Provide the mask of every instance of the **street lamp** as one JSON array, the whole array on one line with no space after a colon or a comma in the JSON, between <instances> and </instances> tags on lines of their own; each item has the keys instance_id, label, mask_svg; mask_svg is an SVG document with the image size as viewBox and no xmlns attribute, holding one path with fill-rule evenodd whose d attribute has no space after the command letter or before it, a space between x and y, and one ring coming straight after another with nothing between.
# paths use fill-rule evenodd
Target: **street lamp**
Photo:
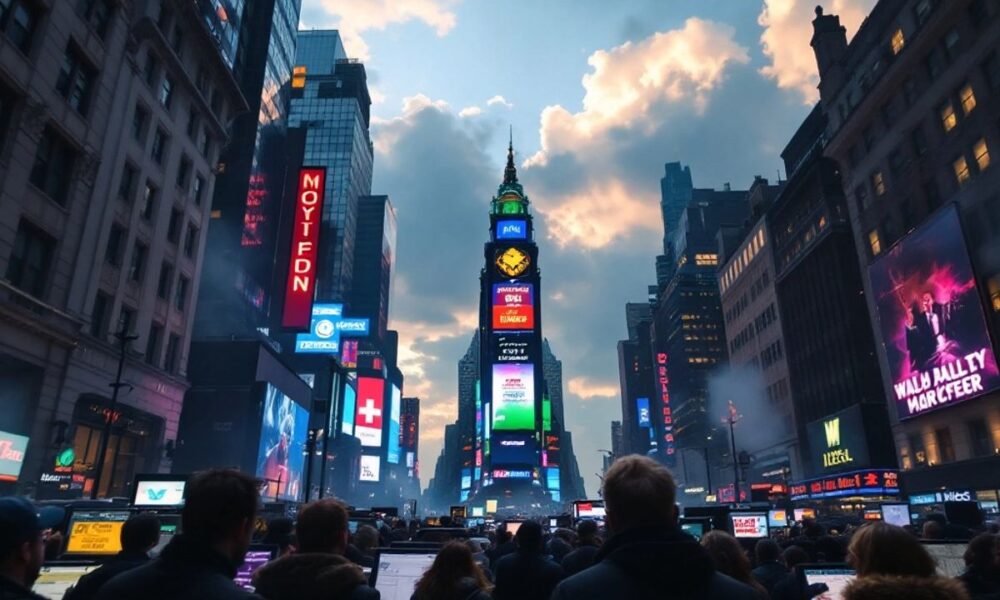
<instances>
[{"instance_id":1,"label":"street lamp","mask_svg":"<svg viewBox=\"0 0 1000 600\"><path fill-rule=\"evenodd\" d=\"M111 434L111 428L117 406L119 391L122 387L133 387L129 384L122 383L122 375L128 342L138 339L137 335L128 335L126 328L123 326L114 336L119 341L119 358L115 381L109 385L113 389L108 412L105 416L105 424L101 434L99 448L95 470L95 477L91 493L91 499L97 499L100 485L105 465L105 459Z\"/></svg>"},{"instance_id":2,"label":"street lamp","mask_svg":"<svg viewBox=\"0 0 1000 600\"><path fill-rule=\"evenodd\" d=\"M738 413L733 401L729 399L727 415L722 420L723 424L728 424L730 431L734 477L734 502L739 504L740 498L739 473L739 465L736 450L734 428L735 423L739 421L742 417Z\"/></svg>"}]
</instances>

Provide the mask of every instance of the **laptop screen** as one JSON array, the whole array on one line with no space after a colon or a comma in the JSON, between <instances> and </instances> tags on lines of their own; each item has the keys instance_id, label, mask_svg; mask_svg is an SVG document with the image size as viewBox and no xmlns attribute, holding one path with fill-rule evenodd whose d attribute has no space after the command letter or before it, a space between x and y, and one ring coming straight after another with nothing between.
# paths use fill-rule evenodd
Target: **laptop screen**
<instances>
[{"instance_id":1,"label":"laptop screen","mask_svg":"<svg viewBox=\"0 0 1000 600\"><path fill-rule=\"evenodd\" d=\"M78 565L43 565L32 589L34 593L53 600L62 600L66 592L84 575L99 568L98 564L82 564Z\"/></svg>"},{"instance_id":2,"label":"laptop screen","mask_svg":"<svg viewBox=\"0 0 1000 600\"><path fill-rule=\"evenodd\" d=\"M403 553L382 552L379 557L377 569L373 574L375 578L374 587L380 593L382 600L410 600L418 580L432 565L436 556L436 552Z\"/></svg>"},{"instance_id":3,"label":"laptop screen","mask_svg":"<svg viewBox=\"0 0 1000 600\"><path fill-rule=\"evenodd\" d=\"M244 556L244 562L238 569L233 581L240 587L250 591L254 590L252 583L253 576L256 571L270 561L276 557L278 547L270 545L252 545Z\"/></svg>"},{"instance_id":4,"label":"laptop screen","mask_svg":"<svg viewBox=\"0 0 1000 600\"><path fill-rule=\"evenodd\" d=\"M821 565L808 565L800 567L807 586L821 583L826 585L829 590L819 597L828 600L842 600L844 590L856 576L853 569L841 566L835 566L825 567Z\"/></svg>"},{"instance_id":5,"label":"laptop screen","mask_svg":"<svg viewBox=\"0 0 1000 600\"><path fill-rule=\"evenodd\" d=\"M86 510L73 512L69 522L65 554L70 555L112 555L122 551L120 537L122 528L131 514L127 511L107 511Z\"/></svg>"}]
</instances>

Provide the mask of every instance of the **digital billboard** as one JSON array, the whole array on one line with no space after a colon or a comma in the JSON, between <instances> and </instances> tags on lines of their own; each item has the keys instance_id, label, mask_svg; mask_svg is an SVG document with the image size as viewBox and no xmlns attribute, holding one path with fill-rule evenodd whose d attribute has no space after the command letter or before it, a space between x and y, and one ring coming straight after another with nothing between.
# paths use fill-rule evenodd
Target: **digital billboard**
<instances>
[{"instance_id":1,"label":"digital billboard","mask_svg":"<svg viewBox=\"0 0 1000 600\"><path fill-rule=\"evenodd\" d=\"M472 472L470 468L466 468L461 470L461 489L466 490L471 488L472 482Z\"/></svg>"},{"instance_id":2,"label":"digital billboard","mask_svg":"<svg viewBox=\"0 0 1000 600\"><path fill-rule=\"evenodd\" d=\"M22 467L29 438L27 437L3 431L0 431L0 481L11 482L17 481Z\"/></svg>"},{"instance_id":3,"label":"digital billboard","mask_svg":"<svg viewBox=\"0 0 1000 600\"><path fill-rule=\"evenodd\" d=\"M344 318L343 313L343 306L339 304L315 304L312 309L312 318L308 333L296 334L295 353L332 354L340 354L343 360L344 344L341 344L341 337L363 337L368 335L370 326L368 318ZM353 367L347 368L357 368L357 341L353 343Z\"/></svg>"},{"instance_id":4,"label":"digital billboard","mask_svg":"<svg viewBox=\"0 0 1000 600\"><path fill-rule=\"evenodd\" d=\"M636 398L637 413L638 425L641 427L651 427L650 410L649 398L645 397Z\"/></svg>"},{"instance_id":5,"label":"digital billboard","mask_svg":"<svg viewBox=\"0 0 1000 600\"><path fill-rule=\"evenodd\" d=\"M360 458L360 464L359 481L364 482L378 482L380 479L380 457L373 455L362 455Z\"/></svg>"},{"instance_id":6,"label":"digital billboard","mask_svg":"<svg viewBox=\"0 0 1000 600\"><path fill-rule=\"evenodd\" d=\"M530 333L497 333L493 335L493 357L496 362L526 362L530 361L529 346Z\"/></svg>"},{"instance_id":7,"label":"digital billboard","mask_svg":"<svg viewBox=\"0 0 1000 600\"><path fill-rule=\"evenodd\" d=\"M386 459L388 463L395 464L399 464L401 456L401 446L400 442L401 438L400 417L401 393L399 388L393 384L390 389L391 393L391 397L390 416L388 434L387 453Z\"/></svg>"},{"instance_id":8,"label":"digital billboard","mask_svg":"<svg viewBox=\"0 0 1000 600\"><path fill-rule=\"evenodd\" d=\"M349 382L345 384L344 392L342 428L343 433L354 436L354 425L356 405L356 392L353 383Z\"/></svg>"},{"instance_id":9,"label":"digital billboard","mask_svg":"<svg viewBox=\"0 0 1000 600\"><path fill-rule=\"evenodd\" d=\"M881 470L867 469L854 472L840 474L791 484L788 491L790 500L830 498L834 497L868 495L896 495L900 494L898 471L886 469Z\"/></svg>"},{"instance_id":10,"label":"digital billboard","mask_svg":"<svg viewBox=\"0 0 1000 600\"><path fill-rule=\"evenodd\" d=\"M904 419L965 401L990 392L1000 387L1000 373L992 348L974 275L956 208L952 206L943 210L926 224L903 239L868 268L883 344L883 350L889 367L899 419Z\"/></svg>"},{"instance_id":11,"label":"digital billboard","mask_svg":"<svg viewBox=\"0 0 1000 600\"><path fill-rule=\"evenodd\" d=\"M546 469L546 487L550 490L559 490L561 486L560 481L560 469L557 467Z\"/></svg>"},{"instance_id":12,"label":"digital billboard","mask_svg":"<svg viewBox=\"0 0 1000 600\"><path fill-rule=\"evenodd\" d=\"M273 385L267 384L263 407L262 425L258 452L256 472L257 477L268 483L264 497L296 500L301 490L303 474L305 445L308 434L308 411L293 400L282 393Z\"/></svg>"},{"instance_id":13,"label":"digital billboard","mask_svg":"<svg viewBox=\"0 0 1000 600\"><path fill-rule=\"evenodd\" d=\"M534 292L532 284L524 283L503 283L493 285L492 320L492 326L494 330L530 330L534 328Z\"/></svg>"},{"instance_id":14,"label":"digital billboard","mask_svg":"<svg viewBox=\"0 0 1000 600\"><path fill-rule=\"evenodd\" d=\"M538 462L538 446L532 433L501 433L497 432L492 441L492 465L518 465L522 464L533 465Z\"/></svg>"},{"instance_id":15,"label":"digital billboard","mask_svg":"<svg viewBox=\"0 0 1000 600\"><path fill-rule=\"evenodd\" d=\"M359 344L358 340L344 340L341 346L341 356L340 358L341 366L347 369L356 369L358 364L358 356Z\"/></svg>"},{"instance_id":16,"label":"digital billboard","mask_svg":"<svg viewBox=\"0 0 1000 600\"><path fill-rule=\"evenodd\" d=\"M369 447L381 447L382 443L383 414L384 400L384 380L372 377L358 377L358 393L357 404L355 413L354 434L360 441L362 446Z\"/></svg>"},{"instance_id":17,"label":"digital billboard","mask_svg":"<svg viewBox=\"0 0 1000 600\"><path fill-rule=\"evenodd\" d=\"M496 240L522 240L527 238L527 222L524 220L499 220L496 224Z\"/></svg>"},{"instance_id":18,"label":"digital billboard","mask_svg":"<svg viewBox=\"0 0 1000 600\"><path fill-rule=\"evenodd\" d=\"M860 405L855 405L827 417L807 424L806 428L814 471L818 474L834 472L838 470L852 470L869 466L871 462L867 442L865 438L865 427Z\"/></svg>"},{"instance_id":19,"label":"digital billboard","mask_svg":"<svg viewBox=\"0 0 1000 600\"><path fill-rule=\"evenodd\" d=\"M492 422L494 430L533 430L535 426L534 383L534 365L527 363L516 363L512 364L494 364L492 368L492 392L493 403Z\"/></svg>"},{"instance_id":20,"label":"digital billboard","mask_svg":"<svg viewBox=\"0 0 1000 600\"><path fill-rule=\"evenodd\" d=\"M302 168L299 173L299 182L292 222L293 230L282 322L283 327L294 329L304 329L309 326L315 289L320 228L326 172L325 168Z\"/></svg>"}]
</instances>

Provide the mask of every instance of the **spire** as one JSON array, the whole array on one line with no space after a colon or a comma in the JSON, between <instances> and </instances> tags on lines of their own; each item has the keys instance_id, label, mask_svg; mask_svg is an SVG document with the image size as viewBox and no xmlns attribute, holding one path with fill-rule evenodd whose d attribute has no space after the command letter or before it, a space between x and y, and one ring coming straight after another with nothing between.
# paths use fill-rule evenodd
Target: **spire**
<instances>
[{"instance_id":1,"label":"spire","mask_svg":"<svg viewBox=\"0 0 1000 600\"><path fill-rule=\"evenodd\" d=\"M511 125L506 168L505 168L503 184L517 184L517 177L516 168L514 162L514 158L512 144L512 127Z\"/></svg>"}]
</instances>

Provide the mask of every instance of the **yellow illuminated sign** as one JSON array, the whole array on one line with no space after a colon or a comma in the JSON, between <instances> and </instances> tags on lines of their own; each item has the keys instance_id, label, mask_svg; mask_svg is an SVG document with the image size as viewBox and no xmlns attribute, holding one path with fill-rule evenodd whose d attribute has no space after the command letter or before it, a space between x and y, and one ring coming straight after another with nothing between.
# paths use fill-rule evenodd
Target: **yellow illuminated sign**
<instances>
[{"instance_id":1,"label":"yellow illuminated sign","mask_svg":"<svg viewBox=\"0 0 1000 600\"><path fill-rule=\"evenodd\" d=\"M124 521L83 521L74 523L69 535L66 552L73 554L117 554L122 550L120 538Z\"/></svg>"},{"instance_id":2,"label":"yellow illuminated sign","mask_svg":"<svg viewBox=\"0 0 1000 600\"><path fill-rule=\"evenodd\" d=\"M501 273L509 277L516 277L524 273L530 265L530 257L519 249L511 247L498 256L496 260L496 265Z\"/></svg>"},{"instance_id":3,"label":"yellow illuminated sign","mask_svg":"<svg viewBox=\"0 0 1000 600\"><path fill-rule=\"evenodd\" d=\"M840 437L839 418L834 418L824 423L825 434L828 447L831 448L840 446Z\"/></svg>"},{"instance_id":4,"label":"yellow illuminated sign","mask_svg":"<svg viewBox=\"0 0 1000 600\"><path fill-rule=\"evenodd\" d=\"M822 454L823 467L827 468L840 465L848 464L854 461L849 448L840 448L841 444L839 421L839 417L824 422L824 432L828 448L833 449Z\"/></svg>"}]
</instances>

